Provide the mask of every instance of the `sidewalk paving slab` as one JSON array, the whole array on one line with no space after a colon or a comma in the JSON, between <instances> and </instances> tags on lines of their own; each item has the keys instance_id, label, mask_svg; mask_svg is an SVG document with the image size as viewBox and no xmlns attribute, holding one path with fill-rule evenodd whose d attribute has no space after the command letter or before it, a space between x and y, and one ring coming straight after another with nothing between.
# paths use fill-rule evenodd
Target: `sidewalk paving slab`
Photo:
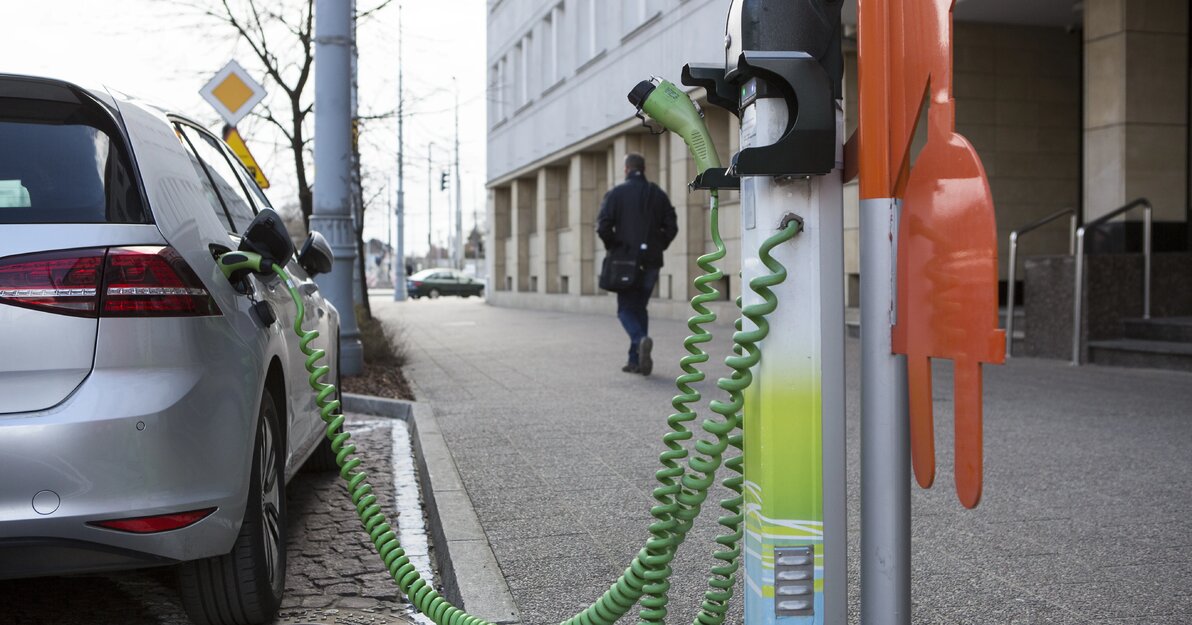
<instances>
[{"instance_id":1,"label":"sidewalk paving slab","mask_svg":"<svg viewBox=\"0 0 1192 625\"><path fill-rule=\"evenodd\" d=\"M1072 368L1063 362L1016 358L1003 367L985 367L985 497L976 511L963 510L952 491L951 364L937 362L934 375L938 476L933 490L913 489L913 623L1190 623L1192 617L1192 374L1175 372L1097 367ZM627 340L613 317L496 308L474 300L393 302L374 297L373 312L402 333L412 359L406 369L421 403L432 406L439 431L524 624L557 623L602 594L646 540L654 476L687 327L679 322L652 319L656 372L648 378L621 373ZM719 501L728 491L715 491L675 564L670 622L691 622L706 584ZM859 597L859 342L846 340L848 406L850 622L856 622ZM728 326L718 326L709 350L716 364L728 353ZM709 368L709 378L727 371L718 363ZM703 385L706 398L719 396L710 384ZM729 622L741 622L739 601Z\"/></svg>"}]
</instances>

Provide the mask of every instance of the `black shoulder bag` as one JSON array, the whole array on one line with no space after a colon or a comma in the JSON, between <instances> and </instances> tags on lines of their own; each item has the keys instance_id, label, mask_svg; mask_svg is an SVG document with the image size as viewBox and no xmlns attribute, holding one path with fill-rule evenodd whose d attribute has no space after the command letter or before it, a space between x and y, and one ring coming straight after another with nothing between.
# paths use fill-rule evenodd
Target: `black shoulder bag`
<instances>
[{"instance_id":1,"label":"black shoulder bag","mask_svg":"<svg viewBox=\"0 0 1192 625\"><path fill-rule=\"evenodd\" d=\"M608 252L604 259L599 280L599 287L604 290L614 292L619 292L632 289L638 282L640 273L637 250L627 250L620 248Z\"/></svg>"}]
</instances>

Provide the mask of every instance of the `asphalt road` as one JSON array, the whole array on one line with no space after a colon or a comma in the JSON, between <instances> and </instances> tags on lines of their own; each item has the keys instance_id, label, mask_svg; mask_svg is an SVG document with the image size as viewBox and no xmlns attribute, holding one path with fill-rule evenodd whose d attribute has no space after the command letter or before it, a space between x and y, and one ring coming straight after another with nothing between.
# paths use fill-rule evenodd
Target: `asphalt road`
<instances>
[{"instance_id":1,"label":"asphalt road","mask_svg":"<svg viewBox=\"0 0 1192 625\"><path fill-rule=\"evenodd\" d=\"M953 494L950 363L936 363L935 376L939 476L933 491L913 490L913 622L917 624L1090 623L1173 625L1192 621L1192 374L1097 367L1074 368L1057 361L1015 359L1004 367L986 367L985 496L978 510L964 511ZM373 311L403 332L412 360L407 370L420 401L431 402L468 492L526 624L555 623L575 613L604 591L644 542L653 481L686 325L653 319L656 370L650 378L621 373L627 340L613 317L494 308L476 300L445 299L399 303L380 297L373 299ZM847 340L851 622L857 622L859 494L859 342ZM712 521L702 518L678 557L670 622L691 622L711 564ZM716 362L727 353L723 339L710 348Z\"/></svg>"}]
</instances>

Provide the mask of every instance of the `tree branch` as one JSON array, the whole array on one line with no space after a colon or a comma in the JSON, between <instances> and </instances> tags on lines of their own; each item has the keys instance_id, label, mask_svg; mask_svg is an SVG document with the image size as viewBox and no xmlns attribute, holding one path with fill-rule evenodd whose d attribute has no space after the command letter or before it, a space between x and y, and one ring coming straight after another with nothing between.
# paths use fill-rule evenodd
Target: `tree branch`
<instances>
[{"instance_id":1,"label":"tree branch","mask_svg":"<svg viewBox=\"0 0 1192 625\"><path fill-rule=\"evenodd\" d=\"M250 115L258 119L268 122L277 127L286 139L291 143L294 141L293 135L282 122L277 119L276 118L270 108L266 104L264 113L250 112Z\"/></svg>"},{"instance_id":2,"label":"tree branch","mask_svg":"<svg viewBox=\"0 0 1192 625\"><path fill-rule=\"evenodd\" d=\"M264 66L266 71L291 98L294 94L294 90L287 85L280 73L279 69L266 49L262 48L254 38L252 33L245 27L235 15L227 0L220 0L226 14L217 17L235 29ZM250 6L256 0L249 0Z\"/></svg>"},{"instance_id":3,"label":"tree branch","mask_svg":"<svg viewBox=\"0 0 1192 625\"><path fill-rule=\"evenodd\" d=\"M393 2L395 0L384 0L379 4L370 9L363 11L358 11L355 16L358 21L361 20L366 19L380 11Z\"/></svg>"}]
</instances>

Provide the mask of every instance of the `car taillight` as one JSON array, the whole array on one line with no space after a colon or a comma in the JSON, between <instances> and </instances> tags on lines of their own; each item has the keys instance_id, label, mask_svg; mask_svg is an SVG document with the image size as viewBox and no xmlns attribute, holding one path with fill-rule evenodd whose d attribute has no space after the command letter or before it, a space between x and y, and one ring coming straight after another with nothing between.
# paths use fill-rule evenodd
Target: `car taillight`
<instances>
[{"instance_id":1,"label":"car taillight","mask_svg":"<svg viewBox=\"0 0 1192 625\"><path fill-rule=\"evenodd\" d=\"M107 249L97 248L33 254L0 259L0 302L55 313L86 317L206 316L220 314L218 306L194 273L171 247L144 246Z\"/></svg>"},{"instance_id":2,"label":"car taillight","mask_svg":"<svg viewBox=\"0 0 1192 625\"><path fill-rule=\"evenodd\" d=\"M420 287L422 286L422 282L420 281L412 281L411 284L415 287Z\"/></svg>"},{"instance_id":3,"label":"car taillight","mask_svg":"<svg viewBox=\"0 0 1192 625\"><path fill-rule=\"evenodd\" d=\"M168 247L126 247L110 249L107 258L104 276L101 316L112 317L199 316L219 315L220 311L210 294L176 251Z\"/></svg>"},{"instance_id":4,"label":"car taillight","mask_svg":"<svg viewBox=\"0 0 1192 625\"><path fill-rule=\"evenodd\" d=\"M98 307L98 295L106 249L87 249L18 256L0 260L0 302L76 316L95 317Z\"/></svg>"}]
</instances>

